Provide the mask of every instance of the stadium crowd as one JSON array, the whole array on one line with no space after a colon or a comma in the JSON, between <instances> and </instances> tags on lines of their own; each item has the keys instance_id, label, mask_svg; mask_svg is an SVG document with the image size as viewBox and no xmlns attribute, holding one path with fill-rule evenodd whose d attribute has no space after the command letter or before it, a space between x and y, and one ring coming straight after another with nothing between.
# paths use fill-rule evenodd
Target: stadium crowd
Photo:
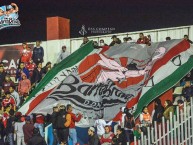
<instances>
[{"instance_id":1,"label":"stadium crowd","mask_svg":"<svg viewBox=\"0 0 193 145\"><path fill-rule=\"evenodd\" d=\"M49 115L35 114L28 116L17 111L22 105L28 97L31 92L38 84L42 79L46 73L52 69L52 63L48 61L44 67L42 67L42 63L44 62L44 50L41 46L41 41L36 41L36 45L32 50L27 43L22 43L23 48L20 54L20 59L14 82L6 71L2 62L0 64L0 89L1 93L0 102L1 106L0 117L0 136L2 144L15 145L13 144L22 145L46 145L44 137L44 128L47 124L52 123L53 129L54 142L53 145L59 144L64 145L68 144L69 138L71 139L74 145L78 145L76 128L75 127L75 122L79 122L81 120L82 116L81 112L77 114L73 114L73 107L69 104L67 105L59 104L53 107L53 113ZM116 130L113 131L113 126L107 122L102 118L96 120L94 126L88 129L88 145L126 145L127 142L133 142L135 135L139 140L141 132L147 133L147 126L151 126L156 120L159 124L163 115L168 121L170 112L175 113L175 105L179 105L182 110L185 100L190 105L190 99L193 95L193 87L191 84L193 80L193 70L188 75L181 80L180 84L183 88L183 97L178 100L166 100L163 107L159 98L155 100L154 113L150 114L147 107L145 105L139 118L140 122L136 124L133 116L127 109L123 108L120 109L123 115L118 122L119 124ZM133 43L151 45L151 35L145 36L140 32L138 41L134 41L131 37L124 37L123 43ZM112 41L108 46L102 38L98 44L95 40L93 44L95 48L100 48L107 49L107 47L117 45L121 43L121 41L116 35L112 35ZM58 58L57 64L71 54L66 51L66 46L63 46ZM89 41L87 37L84 37L81 46L85 45ZM188 37L188 35L184 35L184 37L189 43L193 43ZM166 37L166 41L171 40L171 37ZM177 101L177 104L173 103Z\"/></svg>"}]
</instances>

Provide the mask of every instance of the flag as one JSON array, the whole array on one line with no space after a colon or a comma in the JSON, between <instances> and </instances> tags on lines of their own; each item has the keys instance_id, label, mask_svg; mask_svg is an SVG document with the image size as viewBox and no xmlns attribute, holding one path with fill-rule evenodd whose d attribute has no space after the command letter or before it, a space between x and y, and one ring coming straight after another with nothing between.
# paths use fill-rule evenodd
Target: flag
<instances>
[{"instance_id":1,"label":"flag","mask_svg":"<svg viewBox=\"0 0 193 145\"><path fill-rule=\"evenodd\" d=\"M157 43L153 43L149 46L138 44L132 44L124 43L111 47L105 51L101 50L93 50L91 44L88 44L78 50L78 53L74 53L59 64L60 68L59 70L57 66L50 71L41 82L41 83L32 94L34 97L29 99L29 100L20 110L27 114L36 113L45 113L43 114L51 113L53 105L59 102L63 104L71 104L75 113L81 112L84 116L77 125L80 127L84 127L92 125L97 118L104 116L104 120L111 120L119 111L121 107L128 106L137 118L142 108L154 99L172 87L193 68L192 57L192 48L186 40L174 40ZM81 55L81 57L74 65L71 61L71 66L76 66L76 71L72 71L67 74L61 79L56 75L60 72L67 71L66 66L70 59L72 61ZM55 78L54 81L49 81Z\"/></svg>"}]
</instances>

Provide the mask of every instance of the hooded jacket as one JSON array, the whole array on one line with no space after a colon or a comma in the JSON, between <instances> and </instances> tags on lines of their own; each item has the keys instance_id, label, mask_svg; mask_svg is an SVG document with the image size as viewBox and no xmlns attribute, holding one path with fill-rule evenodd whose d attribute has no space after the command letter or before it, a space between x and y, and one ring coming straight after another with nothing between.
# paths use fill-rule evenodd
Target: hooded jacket
<instances>
[{"instance_id":1,"label":"hooded jacket","mask_svg":"<svg viewBox=\"0 0 193 145\"><path fill-rule=\"evenodd\" d=\"M19 83L18 87L18 91L22 96L24 93L28 93L31 87L31 83L29 79L28 80L26 74L22 73L24 74L21 75L23 79L23 76L26 76L26 78L21 80Z\"/></svg>"}]
</instances>

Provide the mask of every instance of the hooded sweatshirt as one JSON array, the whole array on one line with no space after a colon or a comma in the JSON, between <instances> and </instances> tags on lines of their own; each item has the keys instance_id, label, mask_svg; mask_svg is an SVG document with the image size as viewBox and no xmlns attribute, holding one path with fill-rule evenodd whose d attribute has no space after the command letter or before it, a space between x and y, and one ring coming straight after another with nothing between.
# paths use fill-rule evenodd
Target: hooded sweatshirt
<instances>
[{"instance_id":1,"label":"hooded sweatshirt","mask_svg":"<svg viewBox=\"0 0 193 145\"><path fill-rule=\"evenodd\" d=\"M31 83L29 79L28 80L26 74L22 73L21 77L22 76L23 79L23 76L26 76L26 78L21 80L19 83L18 87L18 91L22 96L24 93L28 93L31 87Z\"/></svg>"}]
</instances>

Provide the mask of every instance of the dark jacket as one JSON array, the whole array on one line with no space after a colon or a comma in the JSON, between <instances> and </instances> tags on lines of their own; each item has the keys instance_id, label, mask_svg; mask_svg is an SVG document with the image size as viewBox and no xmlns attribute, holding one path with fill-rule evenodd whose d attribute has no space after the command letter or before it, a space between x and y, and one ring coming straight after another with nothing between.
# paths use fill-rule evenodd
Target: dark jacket
<instances>
[{"instance_id":1,"label":"dark jacket","mask_svg":"<svg viewBox=\"0 0 193 145\"><path fill-rule=\"evenodd\" d=\"M100 142L97 134L92 135L94 136L89 136L88 145L100 145Z\"/></svg>"},{"instance_id":2,"label":"dark jacket","mask_svg":"<svg viewBox=\"0 0 193 145\"><path fill-rule=\"evenodd\" d=\"M8 135L10 133L14 133L14 128L15 118L16 117L12 116L8 118L7 123L5 130L6 134Z\"/></svg>"},{"instance_id":3,"label":"dark jacket","mask_svg":"<svg viewBox=\"0 0 193 145\"><path fill-rule=\"evenodd\" d=\"M68 128L64 126L66 125L64 125L66 121L66 117L67 113L68 112L60 110L60 112L56 113L56 118L55 125L56 129L65 129Z\"/></svg>"},{"instance_id":4,"label":"dark jacket","mask_svg":"<svg viewBox=\"0 0 193 145\"><path fill-rule=\"evenodd\" d=\"M38 48L35 47L33 50L32 60L35 62L38 62L38 59L40 59L39 63L40 62L43 62L44 53L44 49L42 47Z\"/></svg>"},{"instance_id":5,"label":"dark jacket","mask_svg":"<svg viewBox=\"0 0 193 145\"><path fill-rule=\"evenodd\" d=\"M25 143L28 143L29 139L32 137L33 133L34 125L30 123L26 123L23 127L24 139Z\"/></svg>"},{"instance_id":6,"label":"dark jacket","mask_svg":"<svg viewBox=\"0 0 193 145\"><path fill-rule=\"evenodd\" d=\"M0 73L0 87L2 87L2 85L5 80L6 72L2 71L4 72Z\"/></svg>"},{"instance_id":7,"label":"dark jacket","mask_svg":"<svg viewBox=\"0 0 193 145\"><path fill-rule=\"evenodd\" d=\"M153 125L155 120L156 121L159 123L162 121L162 117L164 112L164 108L161 104L159 105L155 108L155 111L153 117Z\"/></svg>"},{"instance_id":8,"label":"dark jacket","mask_svg":"<svg viewBox=\"0 0 193 145\"><path fill-rule=\"evenodd\" d=\"M31 79L31 84L38 83L39 83L42 78L43 74L43 70L41 68L40 72L36 67L33 72L33 75Z\"/></svg>"},{"instance_id":9,"label":"dark jacket","mask_svg":"<svg viewBox=\"0 0 193 145\"><path fill-rule=\"evenodd\" d=\"M117 135L116 134L113 138L113 142L112 145L121 145L119 144L123 145L127 145L127 140L125 135L123 131L121 134Z\"/></svg>"},{"instance_id":10,"label":"dark jacket","mask_svg":"<svg viewBox=\"0 0 193 145\"><path fill-rule=\"evenodd\" d=\"M35 135L34 134L28 142L27 145L47 145L44 138L39 134Z\"/></svg>"},{"instance_id":11,"label":"dark jacket","mask_svg":"<svg viewBox=\"0 0 193 145\"><path fill-rule=\"evenodd\" d=\"M59 113L57 112L53 112L51 116L51 120L53 129L57 129L57 117Z\"/></svg>"},{"instance_id":12,"label":"dark jacket","mask_svg":"<svg viewBox=\"0 0 193 145\"><path fill-rule=\"evenodd\" d=\"M28 69L24 67L23 70L19 69L17 69L16 74L16 80L20 81L22 78L21 79L21 74L24 73L26 74L27 78L29 78L29 70Z\"/></svg>"}]
</instances>

